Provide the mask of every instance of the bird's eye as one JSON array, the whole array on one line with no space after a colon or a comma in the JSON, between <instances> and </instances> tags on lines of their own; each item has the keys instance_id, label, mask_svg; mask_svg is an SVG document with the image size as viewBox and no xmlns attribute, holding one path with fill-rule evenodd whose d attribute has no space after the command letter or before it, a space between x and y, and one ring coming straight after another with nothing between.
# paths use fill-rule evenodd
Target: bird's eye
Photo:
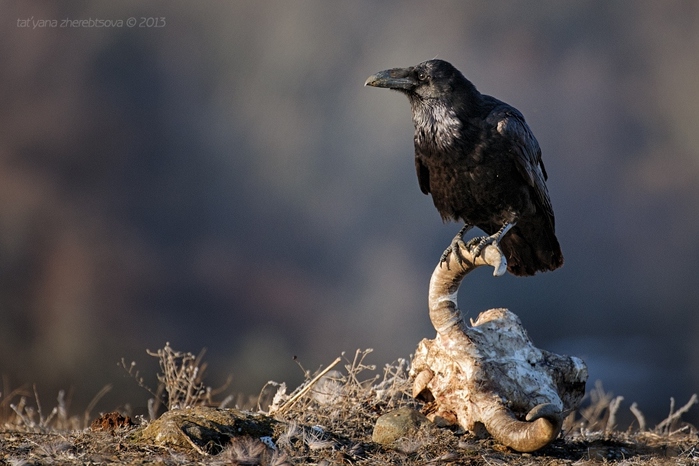
<instances>
[{"instance_id":1,"label":"bird's eye","mask_svg":"<svg viewBox=\"0 0 699 466\"><path fill-rule=\"evenodd\" d=\"M427 73L423 71L419 71L417 77L419 81L425 81L427 78Z\"/></svg>"}]
</instances>

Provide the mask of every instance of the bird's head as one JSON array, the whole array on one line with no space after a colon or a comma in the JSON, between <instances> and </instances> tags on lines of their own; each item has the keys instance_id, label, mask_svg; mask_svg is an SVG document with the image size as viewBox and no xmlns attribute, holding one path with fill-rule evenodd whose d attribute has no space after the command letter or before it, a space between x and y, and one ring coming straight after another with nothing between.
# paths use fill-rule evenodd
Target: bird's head
<instances>
[{"instance_id":1,"label":"bird's head","mask_svg":"<svg viewBox=\"0 0 699 466\"><path fill-rule=\"evenodd\" d=\"M387 88L399 91L408 95L411 100L415 98L422 100L442 99L453 94L456 89L463 89L465 82L469 88L471 84L456 68L446 61L434 59L406 68L395 68L379 72L369 77L365 82L365 86Z\"/></svg>"}]
</instances>

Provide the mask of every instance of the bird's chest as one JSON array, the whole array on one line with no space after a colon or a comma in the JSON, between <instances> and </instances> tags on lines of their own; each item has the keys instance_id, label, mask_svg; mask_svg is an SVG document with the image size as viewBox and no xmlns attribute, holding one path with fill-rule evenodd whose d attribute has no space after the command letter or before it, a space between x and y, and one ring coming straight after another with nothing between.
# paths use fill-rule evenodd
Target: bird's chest
<instances>
[{"instance_id":1,"label":"bird's chest","mask_svg":"<svg viewBox=\"0 0 699 466\"><path fill-rule=\"evenodd\" d=\"M514 165L508 162L507 147L486 137L479 137L476 130L446 148L441 148L438 144L422 145L421 160L428 168L430 181L430 189L435 205L445 219L467 219L473 222L485 221L491 218L495 212L504 212L512 210L512 177L516 175Z\"/></svg>"}]
</instances>

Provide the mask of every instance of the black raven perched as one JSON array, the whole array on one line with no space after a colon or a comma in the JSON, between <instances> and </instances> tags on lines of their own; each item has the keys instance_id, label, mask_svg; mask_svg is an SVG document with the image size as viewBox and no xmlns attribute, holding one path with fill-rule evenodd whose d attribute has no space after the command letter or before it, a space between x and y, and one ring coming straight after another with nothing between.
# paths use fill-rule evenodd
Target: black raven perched
<instances>
[{"instance_id":1,"label":"black raven perched","mask_svg":"<svg viewBox=\"0 0 699 466\"><path fill-rule=\"evenodd\" d=\"M443 220L462 220L465 224L444 256L443 261L451 251L458 253L463 234L475 225L489 235L475 239L469 243L478 253L489 243L499 244L508 262L508 271L514 275L525 276L558 268L563 264L563 256L555 232L554 214L545 182L547 178L539 145L521 113L513 107L493 97L481 94L470 81L448 62L441 60L430 60L409 68L396 68L380 72L368 78L364 85L394 89L407 95L411 105L414 128L415 162L419 184L423 193L432 195L433 201Z\"/></svg>"}]
</instances>

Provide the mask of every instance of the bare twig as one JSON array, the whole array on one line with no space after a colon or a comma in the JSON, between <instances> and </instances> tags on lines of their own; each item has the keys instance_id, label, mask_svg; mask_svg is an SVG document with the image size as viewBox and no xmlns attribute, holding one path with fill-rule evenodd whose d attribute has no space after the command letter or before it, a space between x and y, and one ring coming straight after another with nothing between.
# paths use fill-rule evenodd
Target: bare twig
<instances>
[{"instance_id":1,"label":"bare twig","mask_svg":"<svg viewBox=\"0 0 699 466\"><path fill-rule=\"evenodd\" d=\"M157 399L162 402L162 390L160 385L157 393L144 383L144 379L136 368L136 362L132 361L131 363L127 365L123 357L119 365L133 378L139 386L147 391Z\"/></svg>"},{"instance_id":2,"label":"bare twig","mask_svg":"<svg viewBox=\"0 0 699 466\"><path fill-rule=\"evenodd\" d=\"M675 400L671 397L671 408L668 417L656 426L655 431L661 434L669 435L671 432L675 423L678 422L682 415L691 409L691 407L699 401L697 394L693 394L688 402L674 413Z\"/></svg>"},{"instance_id":3,"label":"bare twig","mask_svg":"<svg viewBox=\"0 0 699 466\"><path fill-rule=\"evenodd\" d=\"M601 382L599 380L595 382L595 387L589 391L590 405L580 409L580 413L585 422L585 428L590 431L597 431L605 429L607 424L604 422L605 412L608 409L613 398L612 393L605 391Z\"/></svg>"},{"instance_id":4,"label":"bare twig","mask_svg":"<svg viewBox=\"0 0 699 466\"><path fill-rule=\"evenodd\" d=\"M84 413L84 428L88 427L90 422L91 412L99 401L101 399L112 389L112 384L107 384L95 395L88 405Z\"/></svg>"},{"instance_id":5,"label":"bare twig","mask_svg":"<svg viewBox=\"0 0 699 466\"><path fill-rule=\"evenodd\" d=\"M327 367L306 384L303 388L290 398L274 413L269 414L281 414L285 411L289 409L305 394L326 374L336 365L343 359L339 356Z\"/></svg>"},{"instance_id":6,"label":"bare twig","mask_svg":"<svg viewBox=\"0 0 699 466\"><path fill-rule=\"evenodd\" d=\"M624 400L624 396L616 396L609 404L609 414L606 425L604 430L606 434L610 433L616 426L616 414L622 401Z\"/></svg>"},{"instance_id":7,"label":"bare twig","mask_svg":"<svg viewBox=\"0 0 699 466\"><path fill-rule=\"evenodd\" d=\"M630 411L633 413L637 420L639 424L639 431L643 433L646 429L646 422L645 418L643 414L638 407L637 403L635 401L630 407Z\"/></svg>"},{"instance_id":8,"label":"bare twig","mask_svg":"<svg viewBox=\"0 0 699 466\"><path fill-rule=\"evenodd\" d=\"M174 351L167 342L165 347L154 352L146 349L148 355L158 358L161 371L157 376L159 382L157 390L153 390L146 385L143 378L135 367L137 363L133 362L127 365L123 357L120 364L136 381L138 385L147 390L154 398L148 401L149 416L152 420L156 416L160 403L164 404L168 410L201 405L215 406L214 396L224 391L231 384L232 376L228 377L224 385L215 389L202 383L207 366L202 360L205 353L205 348L196 357L192 353Z\"/></svg>"}]
</instances>

